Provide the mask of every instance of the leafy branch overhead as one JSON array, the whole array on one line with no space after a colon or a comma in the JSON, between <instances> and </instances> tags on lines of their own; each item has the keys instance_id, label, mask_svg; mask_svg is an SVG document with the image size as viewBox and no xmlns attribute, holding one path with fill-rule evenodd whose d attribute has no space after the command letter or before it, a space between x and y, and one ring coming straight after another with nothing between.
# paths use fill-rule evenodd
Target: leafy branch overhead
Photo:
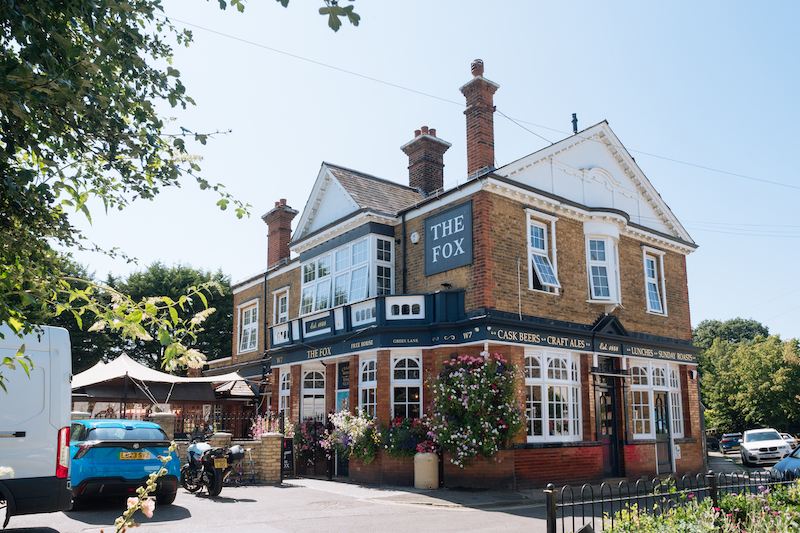
<instances>
[{"instance_id":1,"label":"leafy branch overhead","mask_svg":"<svg viewBox=\"0 0 800 533\"><path fill-rule=\"evenodd\" d=\"M161 101L182 109L194 104L173 61L173 46L188 46L192 41L192 32L174 25L164 13L162 0L28 0L21 2L3 2L0 12L0 236L0 324L8 323L16 333L32 332L31 312L65 291L60 250L97 250L73 224L70 217L77 214L93 221L91 208L97 201L106 209L124 209L132 200L153 200L165 187L179 187L186 179L195 180L199 188L217 192L219 209L233 208L238 218L248 215L248 206L227 193L223 186L201 176L197 159L187 154L186 141L190 138L204 145L212 134L169 133L157 109ZM323 0L330 27L337 31L342 16L357 26L359 18L350 5L342 8L337 0ZM138 330L136 319L141 316L132 309L106 324L130 333ZM63 305L80 313L90 310L90 294L74 291ZM244 10L243 0L228 0L239 12ZM117 250L99 250L112 255L125 255ZM229 2L220 0L220 7L225 8ZM144 308L140 320L148 316ZM289 0L278 0L286 7Z\"/></svg>"}]
</instances>

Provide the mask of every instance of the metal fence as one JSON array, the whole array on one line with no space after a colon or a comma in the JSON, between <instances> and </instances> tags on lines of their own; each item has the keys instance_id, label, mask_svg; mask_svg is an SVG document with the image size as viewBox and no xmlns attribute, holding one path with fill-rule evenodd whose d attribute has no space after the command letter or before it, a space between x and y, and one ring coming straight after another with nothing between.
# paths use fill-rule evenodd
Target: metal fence
<instances>
[{"instance_id":1,"label":"metal fence","mask_svg":"<svg viewBox=\"0 0 800 533\"><path fill-rule=\"evenodd\" d=\"M663 479L639 480L632 484L623 480L615 484L603 483L598 485L583 484L577 492L571 485L564 485L558 491L552 483L545 488L547 512L547 533L577 531L601 531L614 527L615 513L624 510L640 515L645 513L660 515L690 499L700 500L711 497L715 507L720 496L726 494L758 494L765 488L793 483L800 478L800 470L779 475L763 472L726 474L710 471L706 474Z\"/></svg>"},{"instance_id":2,"label":"metal fence","mask_svg":"<svg viewBox=\"0 0 800 533\"><path fill-rule=\"evenodd\" d=\"M278 431L279 423L279 415L269 412L270 413L254 416L248 413L214 413L209 416L205 416L200 414L186 413L179 414L176 420L175 434L176 438L197 440L198 437L206 436L215 432L223 432L230 433L233 439L252 439L260 432L267 432L264 430Z\"/></svg>"}]
</instances>

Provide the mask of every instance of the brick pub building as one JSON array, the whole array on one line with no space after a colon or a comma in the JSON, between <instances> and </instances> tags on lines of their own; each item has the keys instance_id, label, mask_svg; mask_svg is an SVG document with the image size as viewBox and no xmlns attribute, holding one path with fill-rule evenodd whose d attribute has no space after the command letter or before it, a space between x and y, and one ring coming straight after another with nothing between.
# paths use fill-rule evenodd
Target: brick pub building
<instances>
[{"instance_id":1,"label":"brick pub building","mask_svg":"<svg viewBox=\"0 0 800 533\"><path fill-rule=\"evenodd\" d=\"M409 184L400 184L324 162L293 233L291 224L299 213L281 201L262 218L268 226L268 266L264 272L234 286L236 308L234 355L208 372L271 370L269 402L295 423L311 418L323 420L327 411L361 407L387 424L393 417L424 415L431 398L425 378L454 355L500 352L525 372L518 385L519 403L525 406L527 426L495 461L478 460L462 471L445 460L443 479L445 486L524 488L560 483L702 471L703 451L695 349L692 345L685 257L697 247L605 121L500 168L494 168L493 97L499 86L483 76L482 61L472 63L472 78L464 87L469 179L455 188L443 190L443 158L451 144L437 137L435 129L421 128L402 149L409 157ZM369 465L352 462L348 476L356 481L412 484L413 461L401 462L384 455Z\"/></svg>"}]
</instances>

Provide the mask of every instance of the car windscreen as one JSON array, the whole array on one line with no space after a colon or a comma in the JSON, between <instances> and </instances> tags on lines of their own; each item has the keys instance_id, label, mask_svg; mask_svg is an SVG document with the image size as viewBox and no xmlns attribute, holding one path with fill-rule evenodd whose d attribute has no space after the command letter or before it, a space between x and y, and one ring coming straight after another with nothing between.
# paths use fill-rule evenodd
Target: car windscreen
<instances>
[{"instance_id":1,"label":"car windscreen","mask_svg":"<svg viewBox=\"0 0 800 533\"><path fill-rule=\"evenodd\" d=\"M771 432L764 432L749 434L745 436L746 442L754 442L774 440L782 440L777 432L773 431Z\"/></svg>"},{"instance_id":2,"label":"car windscreen","mask_svg":"<svg viewBox=\"0 0 800 533\"><path fill-rule=\"evenodd\" d=\"M112 440L129 441L163 441L168 439L165 433L160 428L133 428L111 427L98 427L89 429L86 440L95 440L108 441Z\"/></svg>"}]
</instances>

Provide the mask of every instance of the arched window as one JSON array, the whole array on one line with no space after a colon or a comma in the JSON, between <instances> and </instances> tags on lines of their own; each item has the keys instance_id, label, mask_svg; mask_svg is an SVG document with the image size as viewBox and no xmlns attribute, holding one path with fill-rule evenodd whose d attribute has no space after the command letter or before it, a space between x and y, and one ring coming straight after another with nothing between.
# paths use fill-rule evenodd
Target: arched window
<instances>
[{"instance_id":1,"label":"arched window","mask_svg":"<svg viewBox=\"0 0 800 533\"><path fill-rule=\"evenodd\" d=\"M301 408L303 421L308 420L324 421L325 413L325 380L324 373L316 370L303 372L302 389L302 403Z\"/></svg>"},{"instance_id":2,"label":"arched window","mask_svg":"<svg viewBox=\"0 0 800 533\"><path fill-rule=\"evenodd\" d=\"M572 441L581 439L580 386L580 377L577 355L528 349L525 358L525 384L527 429L528 441ZM542 362L546 362L547 373L542 372Z\"/></svg>"},{"instance_id":3,"label":"arched window","mask_svg":"<svg viewBox=\"0 0 800 533\"><path fill-rule=\"evenodd\" d=\"M400 356L393 359L392 370L392 399L393 417L408 418L419 418L421 414L422 397L421 392L422 388L421 361L421 356Z\"/></svg>"}]
</instances>

